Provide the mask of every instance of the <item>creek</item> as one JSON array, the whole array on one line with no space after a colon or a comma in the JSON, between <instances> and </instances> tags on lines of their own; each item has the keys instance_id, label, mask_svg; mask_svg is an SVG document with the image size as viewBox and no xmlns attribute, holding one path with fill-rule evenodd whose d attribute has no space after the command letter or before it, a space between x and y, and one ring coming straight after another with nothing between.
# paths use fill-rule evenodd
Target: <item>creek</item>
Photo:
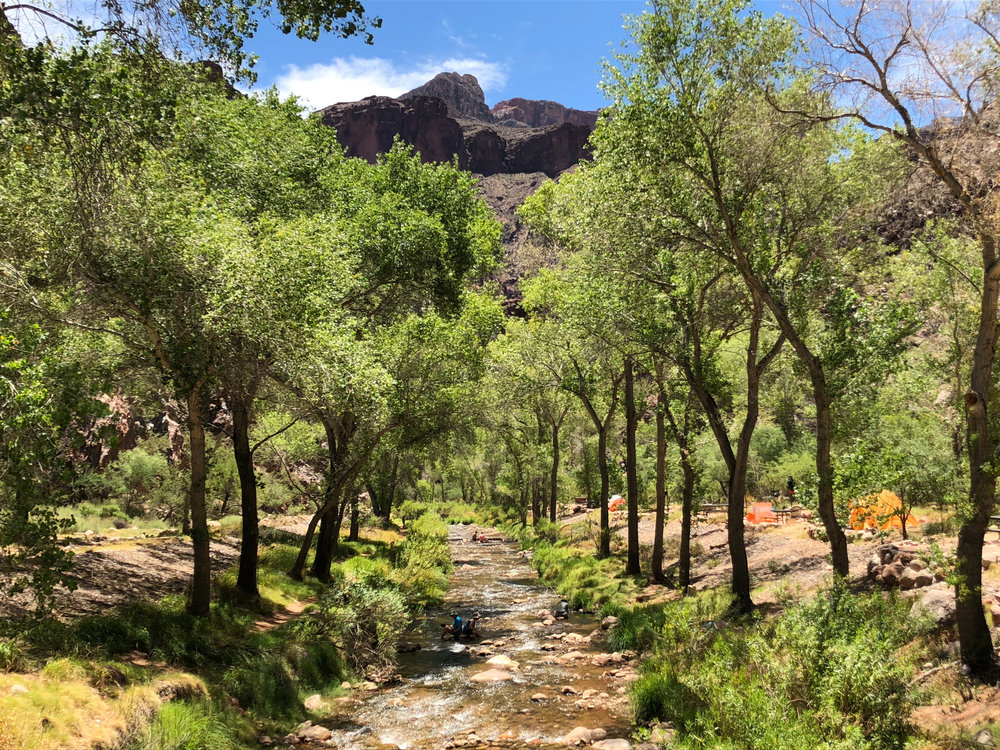
<instances>
[{"instance_id":1,"label":"creek","mask_svg":"<svg viewBox=\"0 0 1000 750\"><path fill-rule=\"evenodd\" d=\"M492 530L486 543L471 543L472 527L451 526L449 540L454 567L448 596L442 607L431 607L403 639L420 649L400 654L398 682L371 692L355 691L349 699L342 699L338 715L322 723L334 731L333 741L339 749L362 750L397 748L404 750L445 747L555 745L575 727L604 728L608 738L627 738L629 729L626 683L634 677L634 666L606 649L597 617L591 614L572 613L568 620L545 624L540 612L554 609L558 596L540 583L529 561L508 541ZM441 639L441 626L453 611L465 618L479 614L481 638L462 642ZM482 682L471 678L492 668L507 671L512 679ZM517 669L489 663L489 658L500 656L518 663Z\"/></svg>"}]
</instances>

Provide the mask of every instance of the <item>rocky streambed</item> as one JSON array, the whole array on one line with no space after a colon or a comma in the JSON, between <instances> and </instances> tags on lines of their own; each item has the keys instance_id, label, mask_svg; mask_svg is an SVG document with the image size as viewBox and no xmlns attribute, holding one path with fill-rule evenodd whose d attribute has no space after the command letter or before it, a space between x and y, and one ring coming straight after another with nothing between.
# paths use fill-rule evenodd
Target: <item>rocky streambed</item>
<instances>
[{"instance_id":1,"label":"rocky streambed","mask_svg":"<svg viewBox=\"0 0 1000 750\"><path fill-rule=\"evenodd\" d=\"M488 542L471 542L472 527L452 526L449 541L455 567L445 605L431 609L406 638L411 650L400 655L400 681L388 686L358 685L348 696L320 709L322 730L303 726L304 737L273 738L274 744L305 740L319 746L333 746L350 750L545 746L591 745L602 750L626 750L629 731L628 685L637 678L633 655L608 652L599 620L593 615L572 613L568 621L553 619L550 614L558 599L551 590L541 585L528 559L509 542L487 529ZM465 618L479 614L481 638L470 641L441 640L441 626L454 610Z\"/></svg>"}]
</instances>

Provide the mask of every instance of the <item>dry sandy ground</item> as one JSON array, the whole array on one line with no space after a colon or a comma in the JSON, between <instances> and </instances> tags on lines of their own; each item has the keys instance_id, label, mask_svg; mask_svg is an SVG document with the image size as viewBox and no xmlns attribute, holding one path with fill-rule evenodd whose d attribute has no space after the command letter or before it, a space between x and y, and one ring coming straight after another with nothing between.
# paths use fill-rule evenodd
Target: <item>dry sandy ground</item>
<instances>
[{"instance_id":1,"label":"dry sandy ground","mask_svg":"<svg viewBox=\"0 0 1000 750\"><path fill-rule=\"evenodd\" d=\"M192 546L189 538L165 537L94 545L75 549L73 576L77 581L77 589L72 591L62 588L58 589L54 611L61 617L104 613L111 607L127 602L141 600L157 601L167 594L182 594L187 590L193 570ZM235 540L213 540L211 546L213 573L223 570L237 562L239 552ZM0 599L0 616L15 617L24 615L32 602L27 596Z\"/></svg>"}]
</instances>

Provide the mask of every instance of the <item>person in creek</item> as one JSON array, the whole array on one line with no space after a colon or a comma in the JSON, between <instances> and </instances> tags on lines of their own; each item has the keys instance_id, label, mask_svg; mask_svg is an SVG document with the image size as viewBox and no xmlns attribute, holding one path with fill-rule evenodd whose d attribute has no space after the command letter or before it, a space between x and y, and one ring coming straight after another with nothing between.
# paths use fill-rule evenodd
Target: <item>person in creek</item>
<instances>
[{"instance_id":1,"label":"person in creek","mask_svg":"<svg viewBox=\"0 0 1000 750\"><path fill-rule=\"evenodd\" d=\"M556 606L555 611L555 619L568 619L569 615L569 607L567 599L561 599Z\"/></svg>"},{"instance_id":2,"label":"person in creek","mask_svg":"<svg viewBox=\"0 0 1000 750\"><path fill-rule=\"evenodd\" d=\"M441 638L442 640L446 639L449 635L452 636L457 640L463 631L463 622L461 616L456 612L452 612L451 616L453 620L451 625L446 624L442 624L442 633Z\"/></svg>"},{"instance_id":3,"label":"person in creek","mask_svg":"<svg viewBox=\"0 0 1000 750\"><path fill-rule=\"evenodd\" d=\"M460 632L461 637L477 637L480 635L478 629L478 621L481 617L481 615L477 613L476 615L468 619L462 626L461 633Z\"/></svg>"}]
</instances>

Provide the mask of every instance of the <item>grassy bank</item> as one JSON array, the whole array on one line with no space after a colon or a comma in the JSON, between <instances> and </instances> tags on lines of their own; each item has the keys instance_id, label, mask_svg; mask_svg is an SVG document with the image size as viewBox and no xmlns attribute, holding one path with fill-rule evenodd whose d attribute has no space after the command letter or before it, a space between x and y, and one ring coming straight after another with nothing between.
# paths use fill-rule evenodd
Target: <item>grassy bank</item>
<instances>
[{"instance_id":1,"label":"grassy bank","mask_svg":"<svg viewBox=\"0 0 1000 750\"><path fill-rule=\"evenodd\" d=\"M0 749L117 747L123 750L182 750L255 747L258 734L283 734L300 721L322 717L305 710L304 699L313 693L329 699L340 695L342 680L358 681L392 669L399 635L420 608L443 597L451 564L447 548L447 526L437 515L426 513L409 523L405 536L386 530L367 530L361 542L341 544L341 557L333 566L331 583L292 580L285 575L298 549L275 535L261 550L259 582L262 597L260 607L244 608L234 592L235 568L216 578L217 602L206 619L187 615L182 596L169 596L158 602L135 602L108 612L69 621L3 622L0 629ZM302 615L280 626L254 624L293 601L311 603Z\"/></svg>"}]
</instances>

